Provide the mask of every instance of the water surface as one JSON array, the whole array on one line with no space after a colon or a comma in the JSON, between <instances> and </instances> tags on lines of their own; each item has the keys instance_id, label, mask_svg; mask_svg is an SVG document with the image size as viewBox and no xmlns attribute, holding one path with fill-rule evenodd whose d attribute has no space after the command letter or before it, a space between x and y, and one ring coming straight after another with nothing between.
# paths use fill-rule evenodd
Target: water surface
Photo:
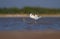
<instances>
[{"instance_id":1,"label":"water surface","mask_svg":"<svg viewBox=\"0 0 60 39\"><path fill-rule=\"evenodd\" d=\"M47 29L56 30L60 30L60 17L49 17L41 18L35 21L37 22L35 23L34 24L35 20L32 19L28 17L23 18L25 17L19 17L21 18L17 17L18 18L14 17L16 18L0 18L0 31L4 30L2 31L6 30L10 31L8 30L49 30Z\"/></svg>"}]
</instances>

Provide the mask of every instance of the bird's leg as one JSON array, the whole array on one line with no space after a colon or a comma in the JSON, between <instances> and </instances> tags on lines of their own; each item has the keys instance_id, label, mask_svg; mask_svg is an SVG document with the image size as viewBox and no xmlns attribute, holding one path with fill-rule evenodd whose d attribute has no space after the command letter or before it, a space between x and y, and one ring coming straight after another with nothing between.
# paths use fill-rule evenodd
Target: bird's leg
<instances>
[{"instance_id":1,"label":"bird's leg","mask_svg":"<svg viewBox=\"0 0 60 39\"><path fill-rule=\"evenodd\" d=\"M36 24L38 22L35 20L31 20L33 21L29 22L29 24Z\"/></svg>"},{"instance_id":2,"label":"bird's leg","mask_svg":"<svg viewBox=\"0 0 60 39\"><path fill-rule=\"evenodd\" d=\"M38 23L36 21L35 19L35 23Z\"/></svg>"},{"instance_id":3,"label":"bird's leg","mask_svg":"<svg viewBox=\"0 0 60 39\"><path fill-rule=\"evenodd\" d=\"M35 20L32 20L32 24L35 24Z\"/></svg>"},{"instance_id":4,"label":"bird's leg","mask_svg":"<svg viewBox=\"0 0 60 39\"><path fill-rule=\"evenodd\" d=\"M23 22L25 22L25 18L23 18Z\"/></svg>"}]
</instances>

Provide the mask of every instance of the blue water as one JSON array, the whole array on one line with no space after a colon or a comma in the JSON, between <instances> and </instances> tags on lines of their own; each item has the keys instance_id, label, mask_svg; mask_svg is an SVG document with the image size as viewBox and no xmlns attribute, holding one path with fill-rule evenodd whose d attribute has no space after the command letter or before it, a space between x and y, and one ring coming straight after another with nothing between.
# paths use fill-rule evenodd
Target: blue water
<instances>
[{"instance_id":1,"label":"blue water","mask_svg":"<svg viewBox=\"0 0 60 39\"><path fill-rule=\"evenodd\" d=\"M19 18L14 17L16 18L0 18L0 31L9 30L7 31L12 30L49 30L47 29L56 30L60 30L60 17L49 17L41 18L37 20L36 19L36 24L35 22L34 24L35 20L32 19L28 17L23 18L25 17L19 17L21 18L17 17Z\"/></svg>"},{"instance_id":2,"label":"blue water","mask_svg":"<svg viewBox=\"0 0 60 39\"><path fill-rule=\"evenodd\" d=\"M26 6L36 7L40 7L51 8L58 8L59 10L60 6L60 0L0 0L0 8L11 7L15 7L22 8Z\"/></svg>"}]
</instances>

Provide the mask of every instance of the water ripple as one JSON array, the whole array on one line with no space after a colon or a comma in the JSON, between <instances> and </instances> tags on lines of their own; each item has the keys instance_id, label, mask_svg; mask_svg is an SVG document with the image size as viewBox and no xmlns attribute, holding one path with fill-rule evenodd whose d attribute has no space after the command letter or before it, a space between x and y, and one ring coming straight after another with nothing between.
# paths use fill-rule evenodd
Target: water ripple
<instances>
[{"instance_id":1,"label":"water ripple","mask_svg":"<svg viewBox=\"0 0 60 39\"><path fill-rule=\"evenodd\" d=\"M37 19L35 24L34 22L36 21L27 17L23 18L22 17L20 18L0 18L0 30L45 30L49 29L60 30L60 17L50 17L48 18L49 17L42 18L38 20Z\"/></svg>"}]
</instances>

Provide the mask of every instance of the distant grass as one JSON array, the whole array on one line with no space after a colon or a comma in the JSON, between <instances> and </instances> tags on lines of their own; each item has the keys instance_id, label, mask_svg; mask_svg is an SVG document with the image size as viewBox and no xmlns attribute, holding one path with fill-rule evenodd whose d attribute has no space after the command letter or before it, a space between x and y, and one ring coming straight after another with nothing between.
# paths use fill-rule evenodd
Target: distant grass
<instances>
[{"instance_id":1,"label":"distant grass","mask_svg":"<svg viewBox=\"0 0 60 39\"><path fill-rule=\"evenodd\" d=\"M47 8L35 7L25 7L21 9L16 7L11 7L13 8L0 8L0 14L27 14L31 13L36 14L60 14L60 9L51 9Z\"/></svg>"}]
</instances>

